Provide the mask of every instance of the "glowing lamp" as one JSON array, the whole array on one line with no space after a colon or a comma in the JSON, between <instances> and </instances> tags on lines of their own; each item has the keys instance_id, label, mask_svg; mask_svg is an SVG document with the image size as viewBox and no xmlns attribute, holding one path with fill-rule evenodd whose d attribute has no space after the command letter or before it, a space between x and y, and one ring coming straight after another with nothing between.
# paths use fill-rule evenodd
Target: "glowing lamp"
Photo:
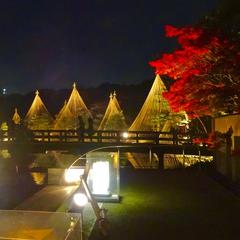
<instances>
[{"instance_id":1,"label":"glowing lamp","mask_svg":"<svg viewBox=\"0 0 240 240\"><path fill-rule=\"evenodd\" d=\"M92 188L92 190L93 194L100 195L108 195L109 193L109 183L110 177L109 166L109 162L107 161L101 161L93 163L93 164L91 172Z\"/></svg>"},{"instance_id":2,"label":"glowing lamp","mask_svg":"<svg viewBox=\"0 0 240 240\"><path fill-rule=\"evenodd\" d=\"M73 198L75 204L80 207L84 207L88 202L88 199L86 195L82 193L76 193Z\"/></svg>"},{"instance_id":3,"label":"glowing lamp","mask_svg":"<svg viewBox=\"0 0 240 240\"><path fill-rule=\"evenodd\" d=\"M129 136L128 132L124 132L123 134L123 138L128 138Z\"/></svg>"},{"instance_id":4,"label":"glowing lamp","mask_svg":"<svg viewBox=\"0 0 240 240\"><path fill-rule=\"evenodd\" d=\"M74 168L70 168L66 170L65 171L65 175L64 173L65 181L68 183L76 183L80 181L80 175L81 177L84 173L84 169Z\"/></svg>"}]
</instances>

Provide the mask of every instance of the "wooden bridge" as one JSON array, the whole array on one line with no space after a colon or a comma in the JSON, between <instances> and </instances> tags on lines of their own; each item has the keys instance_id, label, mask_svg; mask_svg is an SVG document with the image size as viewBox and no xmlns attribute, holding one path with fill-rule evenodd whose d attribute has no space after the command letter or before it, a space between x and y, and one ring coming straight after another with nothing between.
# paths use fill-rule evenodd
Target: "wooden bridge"
<instances>
[{"instance_id":1,"label":"wooden bridge","mask_svg":"<svg viewBox=\"0 0 240 240\"><path fill-rule=\"evenodd\" d=\"M181 142L188 142L192 140L189 134L175 134L175 137L171 132L139 131L109 131L103 130L99 131L99 130L90 132L86 131L80 132L76 130L26 130L21 133L22 137L36 141L45 141L49 142L53 141L58 142L74 142L78 141L87 142L97 142L110 141L119 142L126 139L131 141L137 143L141 141L151 141L156 144L160 144L162 140L163 141L173 141L177 144ZM2 137L10 140L21 136L17 136L7 131L3 131Z\"/></svg>"},{"instance_id":2,"label":"wooden bridge","mask_svg":"<svg viewBox=\"0 0 240 240\"><path fill-rule=\"evenodd\" d=\"M32 130L22 129L14 132L2 131L0 138L0 148L10 148L21 147L33 152L42 152L48 150L63 150L70 151L85 152L96 148L112 146L114 148L121 145L122 151L128 152L130 147L133 152L145 152L150 149L155 152L168 153L182 153L184 149L185 153L198 154L200 149L203 155L212 155L212 152L205 147L193 144L191 135L185 133L181 134L173 134L170 132L135 131L124 132L122 131L104 131L80 132L76 130Z\"/></svg>"},{"instance_id":3,"label":"wooden bridge","mask_svg":"<svg viewBox=\"0 0 240 240\"><path fill-rule=\"evenodd\" d=\"M1 131L0 140L2 142L15 142L19 141L42 142L68 143L83 142L87 143L91 142L98 143L109 142L114 143L128 142L132 144L137 143L144 143L148 142L154 144L169 144L180 145L186 143L192 143L192 137L188 134L185 133L181 134L174 134L174 135L170 132L136 131L105 131L100 130L90 132L86 131L68 130L35 130L21 129L23 130L11 131Z\"/></svg>"}]
</instances>

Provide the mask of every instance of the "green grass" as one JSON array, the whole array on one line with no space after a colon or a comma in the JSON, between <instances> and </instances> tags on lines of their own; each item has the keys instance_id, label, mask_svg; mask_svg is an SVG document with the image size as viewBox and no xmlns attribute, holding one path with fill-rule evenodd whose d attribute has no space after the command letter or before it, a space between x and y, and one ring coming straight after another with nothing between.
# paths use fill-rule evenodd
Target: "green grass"
<instances>
[{"instance_id":1,"label":"green grass","mask_svg":"<svg viewBox=\"0 0 240 240\"><path fill-rule=\"evenodd\" d=\"M199 171L193 170L174 170L161 172L157 170L153 171L145 170L123 170L121 173L121 193L122 199L121 203L104 204L104 207L108 209L108 219L110 223L109 239L117 240L122 239L132 240L139 239L192 239L239 239L240 199ZM102 238L96 226L90 236L90 240L97 240Z\"/></svg>"}]
</instances>

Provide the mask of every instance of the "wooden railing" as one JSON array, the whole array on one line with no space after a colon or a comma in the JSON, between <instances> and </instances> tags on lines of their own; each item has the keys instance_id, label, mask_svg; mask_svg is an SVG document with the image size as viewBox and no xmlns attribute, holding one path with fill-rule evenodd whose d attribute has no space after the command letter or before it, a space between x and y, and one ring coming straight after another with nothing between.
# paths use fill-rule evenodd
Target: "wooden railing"
<instances>
[{"instance_id":1,"label":"wooden railing","mask_svg":"<svg viewBox=\"0 0 240 240\"><path fill-rule=\"evenodd\" d=\"M101 143L108 142L136 144L136 143L141 144L147 143L156 144L175 144L173 145L191 144L192 140L191 136L187 134L173 134L170 132L163 132L141 131L131 131L127 132L119 131L97 131L87 132L89 131L80 132L76 130L27 130L25 129L20 131L15 132L1 131L0 141L12 141L21 142L25 141L38 142L49 142L72 143L81 142L85 143L92 142Z\"/></svg>"}]
</instances>

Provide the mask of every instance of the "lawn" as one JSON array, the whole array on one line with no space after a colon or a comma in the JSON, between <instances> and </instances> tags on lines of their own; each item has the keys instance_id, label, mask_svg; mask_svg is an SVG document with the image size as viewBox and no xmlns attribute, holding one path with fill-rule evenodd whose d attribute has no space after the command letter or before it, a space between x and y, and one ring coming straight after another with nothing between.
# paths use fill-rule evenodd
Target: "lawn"
<instances>
[{"instance_id":1,"label":"lawn","mask_svg":"<svg viewBox=\"0 0 240 240\"><path fill-rule=\"evenodd\" d=\"M239 239L240 199L232 193L199 170L171 170L167 171L123 169L121 172L121 193L122 199L121 203L104 204L104 207L108 209L108 219L110 223L110 229L108 239L116 240L121 239L133 240L138 239L186 239L219 239ZM89 240L96 240L103 239L95 226Z\"/></svg>"}]
</instances>

